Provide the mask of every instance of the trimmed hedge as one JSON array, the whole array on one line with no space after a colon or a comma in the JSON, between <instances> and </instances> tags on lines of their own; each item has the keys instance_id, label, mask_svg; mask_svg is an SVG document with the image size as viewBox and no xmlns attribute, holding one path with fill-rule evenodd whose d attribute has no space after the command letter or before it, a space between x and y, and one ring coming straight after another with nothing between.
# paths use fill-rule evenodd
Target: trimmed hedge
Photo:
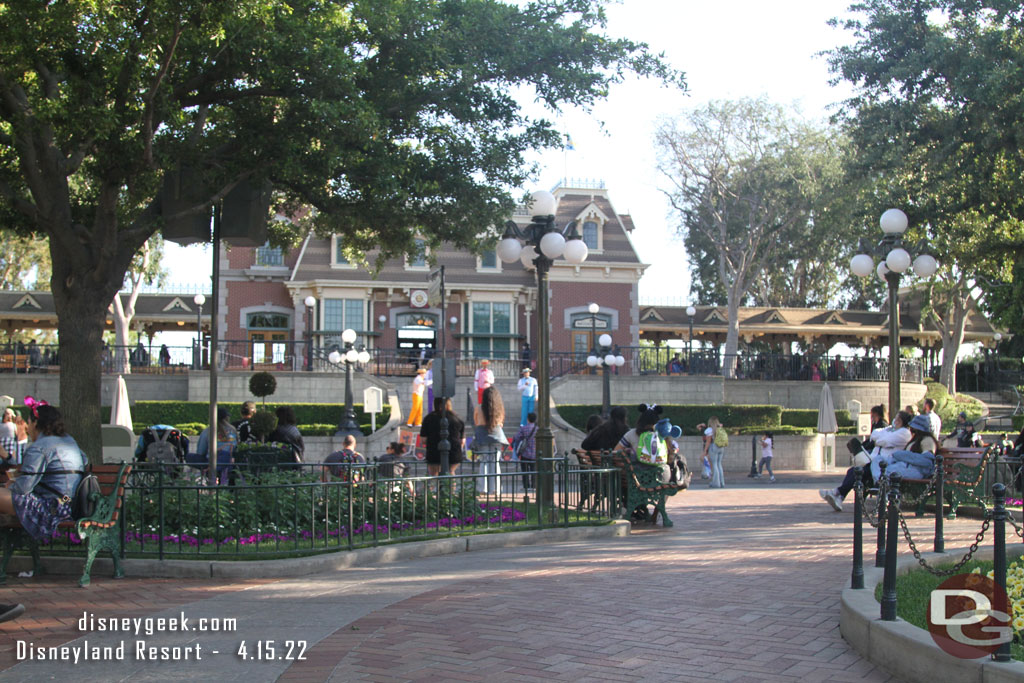
<instances>
[{"instance_id":1,"label":"trimmed hedge","mask_svg":"<svg viewBox=\"0 0 1024 683\"><path fill-rule=\"evenodd\" d=\"M783 409L781 419L781 425L815 429L817 428L818 410L814 409ZM834 410L838 428L842 428L855 426L847 410Z\"/></svg>"},{"instance_id":2,"label":"trimmed hedge","mask_svg":"<svg viewBox=\"0 0 1024 683\"><path fill-rule=\"evenodd\" d=\"M730 433L752 433L766 429L778 430L781 426L782 407L774 405L662 405L663 411L662 417L670 419L673 425L679 425L684 435L698 435L696 424L706 422L710 416L717 415ZM583 429L589 416L601 412L601 405L558 405L558 414L570 424L579 429ZM636 406L629 406L627 410L627 424L633 425L640 414Z\"/></svg>"},{"instance_id":3,"label":"trimmed hedge","mask_svg":"<svg viewBox=\"0 0 1024 683\"><path fill-rule=\"evenodd\" d=\"M133 421L147 425L161 423L171 424L192 423L201 423L205 425L209 419L209 402L159 401L139 401L132 406ZM267 403L265 409L273 412L278 406L289 405L294 410L298 424L337 424L344 410L344 404L332 403ZM240 419L240 403L231 403L226 402L217 404L229 410L232 422ZM361 404L353 404L356 420L361 423L370 423L370 415L363 412ZM378 424L383 424L389 419L390 409L386 404L377 419Z\"/></svg>"}]
</instances>

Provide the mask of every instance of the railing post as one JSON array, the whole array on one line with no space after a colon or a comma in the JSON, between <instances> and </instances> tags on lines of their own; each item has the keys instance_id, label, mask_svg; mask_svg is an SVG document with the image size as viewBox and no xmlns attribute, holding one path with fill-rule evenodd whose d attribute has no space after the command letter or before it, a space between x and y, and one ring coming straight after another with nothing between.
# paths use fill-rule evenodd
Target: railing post
<instances>
[{"instance_id":1,"label":"railing post","mask_svg":"<svg viewBox=\"0 0 1024 683\"><path fill-rule=\"evenodd\" d=\"M936 453L935 458L935 466L937 475L935 496L936 502L935 532L934 543L934 552L939 553L944 552L944 482L943 459L941 454Z\"/></svg>"},{"instance_id":2,"label":"railing post","mask_svg":"<svg viewBox=\"0 0 1024 683\"><path fill-rule=\"evenodd\" d=\"M885 472L887 464L881 461L880 466L881 471L879 480L876 484L878 488L877 529L876 549L875 558L875 567L884 567L886 555L886 530L887 504L886 496L883 493L882 483L886 481L886 476Z\"/></svg>"},{"instance_id":3,"label":"railing post","mask_svg":"<svg viewBox=\"0 0 1024 683\"><path fill-rule=\"evenodd\" d=\"M158 507L159 511L158 536L158 556L161 561L164 559L165 511L165 505L163 479L163 466L157 468L158 488ZM180 531L179 533L179 544L180 542Z\"/></svg>"},{"instance_id":4,"label":"railing post","mask_svg":"<svg viewBox=\"0 0 1024 683\"><path fill-rule=\"evenodd\" d=\"M899 513L899 488L901 477L897 472L889 477L889 487L888 502L886 551L883 580L883 589L881 603L881 620L888 621L895 621L897 609L896 574Z\"/></svg>"},{"instance_id":5,"label":"railing post","mask_svg":"<svg viewBox=\"0 0 1024 683\"><path fill-rule=\"evenodd\" d=\"M1005 504L1006 487L1001 483L995 483L992 488L994 500L993 516L994 538L994 581L1003 591L1002 596L1006 596L1006 575L1007 569L1005 539L1005 526L1007 515ZM995 661L1004 662L1010 661L1010 642L1002 642L992 656ZM1010 615L1010 604L997 604L992 608L1003 611L1006 615Z\"/></svg>"},{"instance_id":6,"label":"railing post","mask_svg":"<svg viewBox=\"0 0 1024 683\"><path fill-rule=\"evenodd\" d=\"M862 468L858 467L854 469L856 478L854 486L854 507L853 552L853 565L851 575L851 589L864 589L863 550L863 523L862 519L863 493Z\"/></svg>"}]
</instances>

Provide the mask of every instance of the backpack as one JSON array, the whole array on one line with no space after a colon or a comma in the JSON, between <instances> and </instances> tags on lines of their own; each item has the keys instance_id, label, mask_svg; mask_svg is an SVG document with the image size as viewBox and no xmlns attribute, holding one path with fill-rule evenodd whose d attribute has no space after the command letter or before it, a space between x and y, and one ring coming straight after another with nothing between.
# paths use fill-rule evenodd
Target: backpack
<instances>
[{"instance_id":1,"label":"backpack","mask_svg":"<svg viewBox=\"0 0 1024 683\"><path fill-rule=\"evenodd\" d=\"M153 430L154 437L154 441L147 446L145 452L147 460L152 463L174 463L178 462L177 452L175 448L168 440L172 434L172 430L165 430L161 432Z\"/></svg>"},{"instance_id":2,"label":"backpack","mask_svg":"<svg viewBox=\"0 0 1024 683\"><path fill-rule=\"evenodd\" d=\"M91 466L87 466L87 470L57 470L48 473L55 474L79 474L83 475L71 496L66 496L53 487L41 482L37 485L58 495L62 502L70 503L72 519L76 521L90 517L95 513L97 501L102 495L98 478L91 471Z\"/></svg>"},{"instance_id":3,"label":"backpack","mask_svg":"<svg viewBox=\"0 0 1024 683\"><path fill-rule=\"evenodd\" d=\"M638 447L637 458L639 462L649 465L663 465L667 463L667 447L665 441L659 437L656 432L644 432L640 437Z\"/></svg>"},{"instance_id":4,"label":"backpack","mask_svg":"<svg viewBox=\"0 0 1024 683\"><path fill-rule=\"evenodd\" d=\"M718 447L721 448L727 447L729 444L729 440L727 431L723 427L719 427L716 432L714 437L713 444Z\"/></svg>"}]
</instances>

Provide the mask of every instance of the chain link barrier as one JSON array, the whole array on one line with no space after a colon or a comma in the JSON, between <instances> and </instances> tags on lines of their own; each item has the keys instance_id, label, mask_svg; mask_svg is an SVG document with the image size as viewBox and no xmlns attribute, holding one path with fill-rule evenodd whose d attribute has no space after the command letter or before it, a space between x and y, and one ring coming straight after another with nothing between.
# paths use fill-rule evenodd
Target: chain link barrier
<instances>
[{"instance_id":1,"label":"chain link barrier","mask_svg":"<svg viewBox=\"0 0 1024 683\"><path fill-rule=\"evenodd\" d=\"M971 559L983 540L992 520L992 514L990 510L986 510L982 526L967 552L954 566L947 570L939 570L931 567L921 555L913 540L904 516L897 505L896 512L905 537L915 558L922 567L935 576L949 576L956 573Z\"/></svg>"},{"instance_id":2,"label":"chain link barrier","mask_svg":"<svg viewBox=\"0 0 1024 683\"><path fill-rule=\"evenodd\" d=\"M878 517L878 510L883 500L885 500L888 494L888 479L883 477L878 487L873 506L868 504L868 497L862 496L862 518L869 523L871 527L877 528L879 522ZM863 482L858 480L857 484L863 487Z\"/></svg>"}]
</instances>

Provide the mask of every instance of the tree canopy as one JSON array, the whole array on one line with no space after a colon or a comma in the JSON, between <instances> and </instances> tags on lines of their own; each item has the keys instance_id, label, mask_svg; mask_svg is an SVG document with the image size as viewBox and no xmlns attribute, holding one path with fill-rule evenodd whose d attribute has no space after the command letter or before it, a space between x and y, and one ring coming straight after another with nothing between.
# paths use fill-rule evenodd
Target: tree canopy
<instances>
[{"instance_id":1,"label":"tree canopy","mask_svg":"<svg viewBox=\"0 0 1024 683\"><path fill-rule=\"evenodd\" d=\"M416 232L433 241L470 244L491 226L499 225L515 203L513 195L533 170L524 162L526 151L559 143L551 121L526 115L511 93L525 87L552 111L566 105L589 107L628 72L659 76L683 88L682 78L640 44L607 37L601 0L541 0L511 4L494 0L145 0L71 0L59 3L7 3L0 8L0 222L7 229L39 232L49 238L61 352L61 399L69 426L94 458L99 457L99 361L103 316L138 250L167 220L205 212L241 181L272 183L279 202L310 206L317 230L344 235L348 249L380 248L385 256L411 250ZM181 170L199 193L192 207L165 217L160 191L166 173Z\"/></svg>"}]
</instances>

